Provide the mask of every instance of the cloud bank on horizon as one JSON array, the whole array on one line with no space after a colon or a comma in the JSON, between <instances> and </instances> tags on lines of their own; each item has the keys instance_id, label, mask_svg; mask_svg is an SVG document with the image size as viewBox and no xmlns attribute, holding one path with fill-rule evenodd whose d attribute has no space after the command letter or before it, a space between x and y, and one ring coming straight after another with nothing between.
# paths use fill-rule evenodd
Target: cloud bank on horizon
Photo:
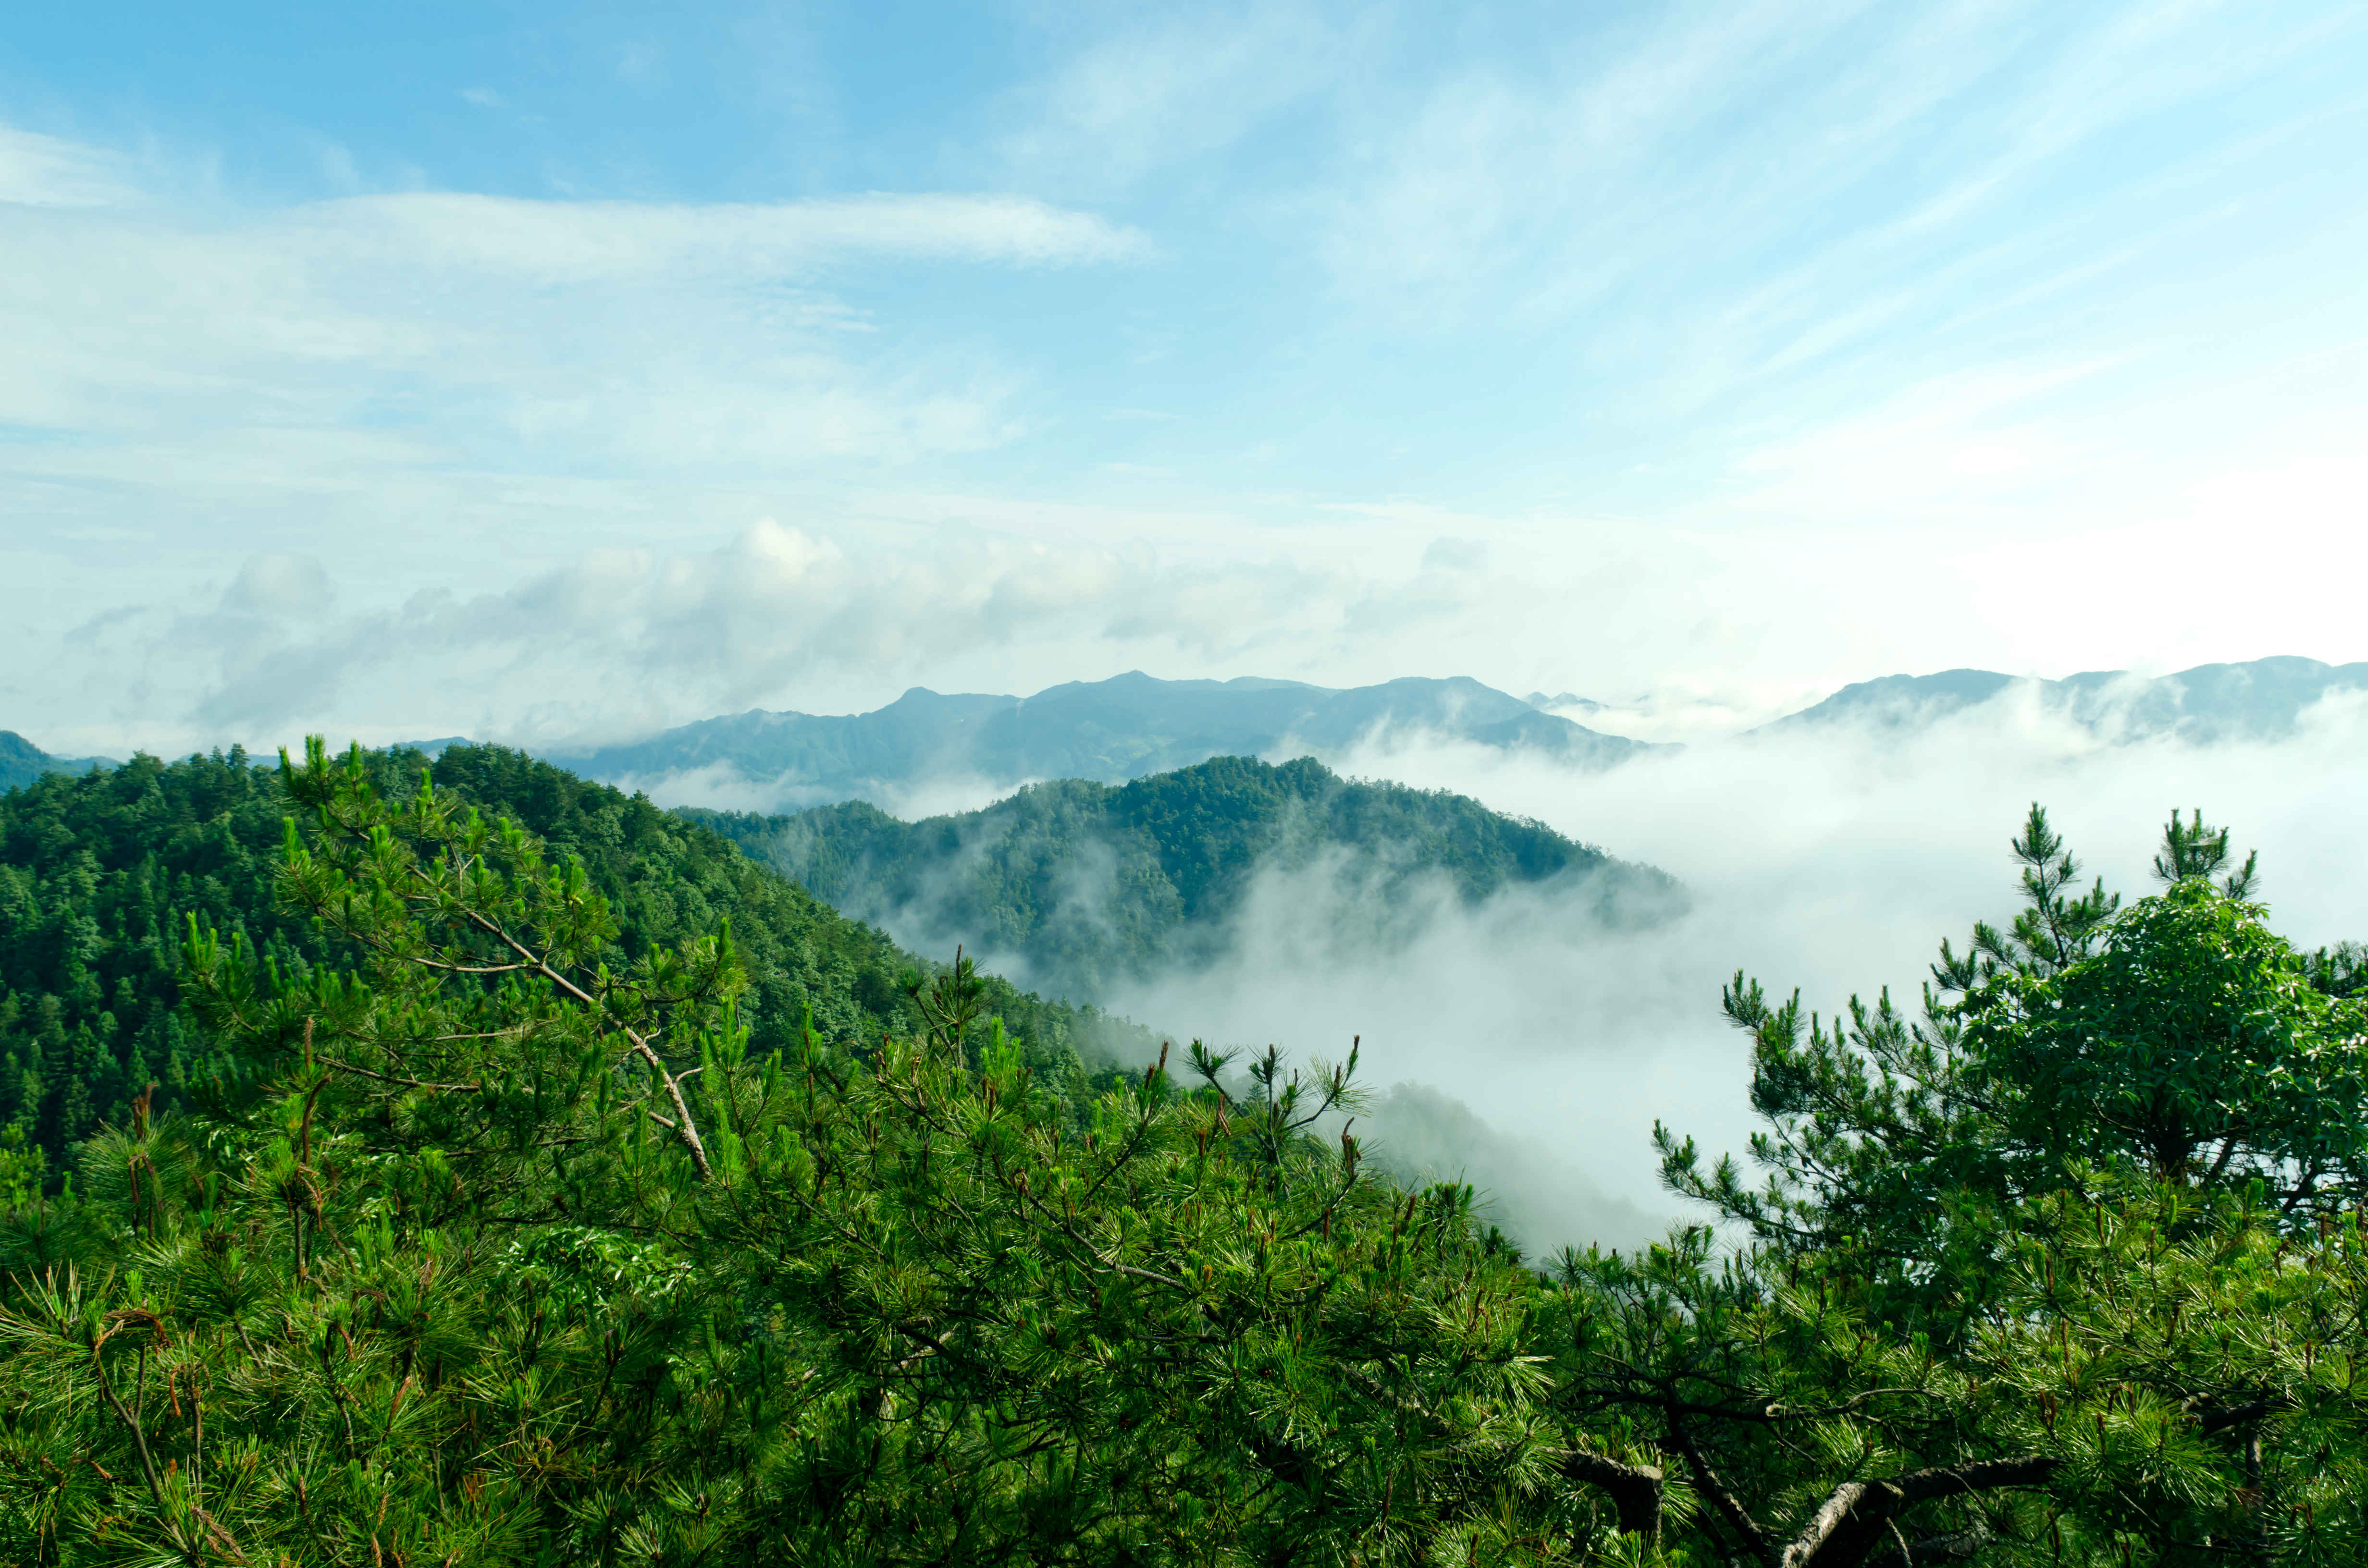
<instances>
[{"instance_id":1,"label":"cloud bank on horizon","mask_svg":"<svg viewBox=\"0 0 2368 1568\"><path fill-rule=\"evenodd\" d=\"M1673 9L1280 4L1248 7L688 7L653 18L532 3L464 29L431 12L48 8L0 41L0 573L16 588L0 642L0 722L71 753L337 733L597 739L748 706L847 711L905 687L1022 691L1126 668L1360 684L1416 672L1761 719L1870 674L1966 665L2051 675L2292 653L2356 658L2351 584L2368 560L2368 301L2355 279L2368 225L2368 17L2348 6L1720 4Z\"/></svg>"}]
</instances>

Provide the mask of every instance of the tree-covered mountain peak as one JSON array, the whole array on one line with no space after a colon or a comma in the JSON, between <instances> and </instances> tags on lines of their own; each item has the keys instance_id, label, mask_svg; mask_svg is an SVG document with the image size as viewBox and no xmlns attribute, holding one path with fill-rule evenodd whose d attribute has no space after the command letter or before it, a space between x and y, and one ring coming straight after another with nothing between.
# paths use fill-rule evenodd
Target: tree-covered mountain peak
<instances>
[{"instance_id":1,"label":"tree-covered mountain peak","mask_svg":"<svg viewBox=\"0 0 2368 1568\"><path fill-rule=\"evenodd\" d=\"M984 809L905 822L863 801L780 814L687 811L825 900L929 950L956 941L1057 994L1099 1000L1111 987L1212 958L1235 937L1235 922L1261 883L1359 893L1325 899L1328 917L1356 926L1338 934L1344 942L1405 936L1394 928L1441 895L1468 905L1516 886L1565 895L1597 917L1623 922L1657 919L1681 898L1668 876L1452 792L1343 778L1312 756L1278 764L1225 756L1119 784L1072 778L1034 783Z\"/></svg>"},{"instance_id":2,"label":"tree-covered mountain peak","mask_svg":"<svg viewBox=\"0 0 2368 1568\"><path fill-rule=\"evenodd\" d=\"M153 1109L176 1106L207 1066L207 1045L187 1028L178 948L191 917L245 942L291 978L341 955L279 903L272 885L291 807L275 771L235 749L167 763L149 756L81 778L51 775L0 798L0 1127L15 1127L56 1173L69 1148L104 1125L127 1126L142 1091L154 1084ZM575 855L619 919L614 957L620 969L657 948L699 937L727 918L751 981L739 1017L766 1049L780 1047L808 1021L827 1039L870 1042L916 1022L902 978L928 963L746 858L710 831L650 803L504 747L450 744L433 763L433 780L492 820L513 819L560 858ZM1149 1036L1087 1012L1042 1003L986 976L990 1004L1047 1067L1146 1053ZM381 791L400 796L417 788L420 752L371 753L368 762Z\"/></svg>"}]
</instances>

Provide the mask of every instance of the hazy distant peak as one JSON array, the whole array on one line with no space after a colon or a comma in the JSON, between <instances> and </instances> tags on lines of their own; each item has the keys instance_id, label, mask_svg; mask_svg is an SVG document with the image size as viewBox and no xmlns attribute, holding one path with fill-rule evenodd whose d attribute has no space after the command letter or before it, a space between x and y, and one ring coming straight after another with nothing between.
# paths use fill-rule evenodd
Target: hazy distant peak
<instances>
[{"instance_id":1,"label":"hazy distant peak","mask_svg":"<svg viewBox=\"0 0 2368 1568\"><path fill-rule=\"evenodd\" d=\"M1188 688L1212 687L1219 683L1204 680L1163 682L1140 670L1132 670L1097 681L1074 681L1059 683L1021 700L1034 702L1092 692L1113 694L1139 692L1167 686Z\"/></svg>"},{"instance_id":2,"label":"hazy distant peak","mask_svg":"<svg viewBox=\"0 0 2368 1568\"><path fill-rule=\"evenodd\" d=\"M947 710L977 711L1015 704L1023 699L1005 695L971 693L941 693L925 687L916 686L908 689L894 701L875 711L880 713ZM814 717L784 710L779 716L784 718L806 719ZM863 717L853 715L831 717Z\"/></svg>"},{"instance_id":3,"label":"hazy distant peak","mask_svg":"<svg viewBox=\"0 0 2368 1568\"><path fill-rule=\"evenodd\" d=\"M1151 701L1187 696L1239 695L1271 692L1298 692L1329 694L1333 689L1305 683L1264 677L1246 676L1222 681L1201 678L1167 680L1135 670L1097 681L1070 681L1047 687L1029 697L1005 699L1027 705L1095 698Z\"/></svg>"},{"instance_id":4,"label":"hazy distant peak","mask_svg":"<svg viewBox=\"0 0 2368 1568\"><path fill-rule=\"evenodd\" d=\"M2249 662L2210 664L2158 677L2139 676L2125 671L2092 671L2052 680L1962 667L1923 676L1896 675L1852 684L1814 706L1764 726L1754 733L1781 733L1847 723L1889 731L1918 726L1994 699L2010 689L2027 689L2044 706L2087 729L2122 741L2169 736L2200 744L2241 737L2276 738L2292 733L2304 709L2335 692L2368 688L2368 662L2337 665L2296 656L2273 656Z\"/></svg>"},{"instance_id":5,"label":"hazy distant peak","mask_svg":"<svg viewBox=\"0 0 2368 1568\"><path fill-rule=\"evenodd\" d=\"M1030 696L942 696L917 687L880 710L844 716L756 713L698 721L631 744L550 753L551 758L591 778L698 799L793 806L859 798L902 804L917 789L946 779L970 780L983 790L1008 790L1034 778L1078 778L1113 784L1225 756L1269 756L1288 749L1335 757L1377 735L1425 736L1544 756L1585 768L1609 767L1645 748L1638 742L1595 733L1467 676L1410 676L1345 690L1266 677L1168 681L1136 670L1099 681L1063 683ZM669 791L666 780L696 772L703 780L696 790Z\"/></svg>"},{"instance_id":6,"label":"hazy distant peak","mask_svg":"<svg viewBox=\"0 0 2368 1568\"><path fill-rule=\"evenodd\" d=\"M1338 689L1319 687L1308 683L1280 678L1246 676L1213 684L1228 689L1248 692L1288 690L1320 691Z\"/></svg>"},{"instance_id":7,"label":"hazy distant peak","mask_svg":"<svg viewBox=\"0 0 2368 1568\"><path fill-rule=\"evenodd\" d=\"M2014 683L2016 677L1997 672L1967 668L1958 668L1920 676L1896 674L1850 684L1809 709L1775 722L1766 728L1852 722L1896 727L1940 712L1952 711L1989 699Z\"/></svg>"}]
</instances>

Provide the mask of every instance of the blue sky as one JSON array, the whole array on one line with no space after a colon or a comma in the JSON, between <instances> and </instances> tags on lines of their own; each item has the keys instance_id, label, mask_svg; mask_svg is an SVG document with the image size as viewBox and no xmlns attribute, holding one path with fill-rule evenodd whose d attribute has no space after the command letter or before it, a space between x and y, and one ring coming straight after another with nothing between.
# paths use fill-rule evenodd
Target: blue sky
<instances>
[{"instance_id":1,"label":"blue sky","mask_svg":"<svg viewBox=\"0 0 2368 1568\"><path fill-rule=\"evenodd\" d=\"M2356 659L2368 370L2368 17L2350 5L1794 4L1657 6L190 6L41 7L0 31L0 561L26 610L0 637L0 722L60 749L283 738L302 729L542 738L624 732L741 707L867 708L908 686L1012 690L1121 671L1356 681L1434 673L1753 715L1868 675L1969 664L2047 674L2284 653Z\"/></svg>"}]
</instances>

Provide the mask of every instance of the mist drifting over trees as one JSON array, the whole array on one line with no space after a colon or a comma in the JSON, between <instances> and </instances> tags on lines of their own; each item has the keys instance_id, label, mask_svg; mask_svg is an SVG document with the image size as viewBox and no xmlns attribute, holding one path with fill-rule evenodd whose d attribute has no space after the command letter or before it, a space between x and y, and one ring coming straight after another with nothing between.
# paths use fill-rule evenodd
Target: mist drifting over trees
<instances>
[{"instance_id":1,"label":"mist drifting over trees","mask_svg":"<svg viewBox=\"0 0 2368 1568\"><path fill-rule=\"evenodd\" d=\"M2170 819L2139 887L2107 888L2037 806L2013 836L2021 908L1941 945L1922 997L1792 998L1779 978L1734 972L1723 989L1760 1132L1730 1156L1674 1120L1657 1130L1663 1182L1698 1215L1646 1244L1524 1247L1473 1188L1367 1153L1372 1096L1360 1046L1327 1059L1167 1039L990 981L973 962L910 960L696 824L498 749L334 756L320 747L273 770L235 756L49 778L8 797L10 1035L19 1088L6 1146L5 1452L0 1531L23 1560L509 1561L690 1555L712 1561L1463 1561L1873 1562L1886 1553L2033 1562L2351 1562L2368 1543L2368 1433L2351 1378L2367 1280L2368 1030L2358 949L2292 947L2258 901L2278 870L2200 816ZM1238 764L1160 788L1277 790L1276 771Z\"/></svg>"},{"instance_id":2,"label":"mist drifting over trees","mask_svg":"<svg viewBox=\"0 0 2368 1568\"><path fill-rule=\"evenodd\" d=\"M0 37L0 1568L2361 1568L2368 1554L2368 694L2358 589L2368 562L2368 7L2341 0L1838 5L725 3L193 7L17 6Z\"/></svg>"}]
</instances>

